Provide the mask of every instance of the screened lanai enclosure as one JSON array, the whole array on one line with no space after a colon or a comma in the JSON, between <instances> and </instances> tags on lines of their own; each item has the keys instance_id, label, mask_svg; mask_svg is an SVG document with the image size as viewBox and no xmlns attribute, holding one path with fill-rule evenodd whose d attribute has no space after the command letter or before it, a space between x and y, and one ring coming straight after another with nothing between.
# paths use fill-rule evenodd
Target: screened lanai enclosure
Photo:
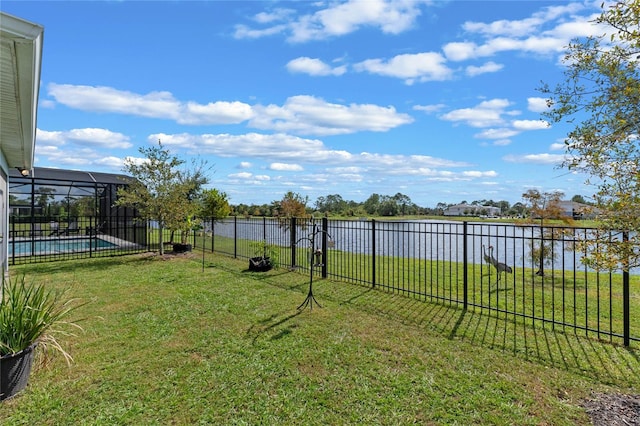
<instances>
[{"instance_id":1,"label":"screened lanai enclosure","mask_svg":"<svg viewBox=\"0 0 640 426\"><path fill-rule=\"evenodd\" d=\"M122 254L147 250L147 224L139 220L134 209L115 206L118 188L125 185L132 179L124 175L43 168L36 167L27 177L16 170L11 172L9 178L9 201L8 260L10 264Z\"/></svg>"}]
</instances>

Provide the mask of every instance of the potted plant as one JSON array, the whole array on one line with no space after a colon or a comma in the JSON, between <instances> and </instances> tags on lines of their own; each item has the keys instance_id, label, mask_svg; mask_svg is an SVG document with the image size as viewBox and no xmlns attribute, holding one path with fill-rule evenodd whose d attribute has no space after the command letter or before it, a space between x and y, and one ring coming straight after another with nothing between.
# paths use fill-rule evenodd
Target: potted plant
<instances>
[{"instance_id":1,"label":"potted plant","mask_svg":"<svg viewBox=\"0 0 640 426\"><path fill-rule=\"evenodd\" d=\"M269 244L266 241L252 242L251 244L254 249L254 257L249 258L249 270L251 271L264 272L270 270L275 267L277 267L278 259L278 252Z\"/></svg>"},{"instance_id":2,"label":"potted plant","mask_svg":"<svg viewBox=\"0 0 640 426\"><path fill-rule=\"evenodd\" d=\"M10 398L26 387L31 370L36 349L43 354L45 361L53 350L62 354L68 363L73 359L62 347L56 336L71 334L68 327L81 329L75 322L67 320L68 315L74 310L82 305L75 299L67 299L64 292L47 289L44 284L28 283L24 276L13 279L3 280L0 290L0 401Z\"/></svg>"},{"instance_id":3,"label":"potted plant","mask_svg":"<svg viewBox=\"0 0 640 426\"><path fill-rule=\"evenodd\" d=\"M194 217L188 217L184 222L181 229L179 230L181 239L180 243L173 243L173 249L174 253L184 253L192 251L192 245L188 243L188 238L192 233L200 228L200 224L198 220Z\"/></svg>"}]
</instances>

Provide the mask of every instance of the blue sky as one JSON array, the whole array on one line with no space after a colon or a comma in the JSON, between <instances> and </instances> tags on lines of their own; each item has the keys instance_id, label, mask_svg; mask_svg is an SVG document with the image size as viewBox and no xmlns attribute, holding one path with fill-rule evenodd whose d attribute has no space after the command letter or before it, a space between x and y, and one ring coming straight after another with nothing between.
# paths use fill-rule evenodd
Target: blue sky
<instances>
[{"instance_id":1,"label":"blue sky","mask_svg":"<svg viewBox=\"0 0 640 426\"><path fill-rule=\"evenodd\" d=\"M177 1L43 2L2 0L1 10L45 27L35 166L122 173L124 159L140 157L138 149L160 141L174 154L184 159L201 158L212 167L211 186L228 193L231 203L270 203L291 190L309 198L311 206L320 195L339 194L346 200L364 201L372 193L391 195L401 192L423 207L484 199L519 201L526 189L562 190L568 198L595 192L582 184L586 178L557 167L564 157L563 139L570 127L546 124L540 116L545 104L538 89L543 81L552 85L563 80L562 52L571 39L595 33L591 21L599 12L600 1L419 1L397 0L331 1Z\"/></svg>"}]
</instances>

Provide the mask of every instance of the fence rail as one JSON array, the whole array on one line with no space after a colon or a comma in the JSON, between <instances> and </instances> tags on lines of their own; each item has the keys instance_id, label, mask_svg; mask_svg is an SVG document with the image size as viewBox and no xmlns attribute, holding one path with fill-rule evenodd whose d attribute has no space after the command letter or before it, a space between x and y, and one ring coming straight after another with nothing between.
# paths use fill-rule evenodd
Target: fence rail
<instances>
[{"instance_id":1,"label":"fence rail","mask_svg":"<svg viewBox=\"0 0 640 426\"><path fill-rule=\"evenodd\" d=\"M640 341L640 279L627 271L593 271L580 262L586 254L577 241L589 237L593 230L589 228L547 227L479 222L346 220L241 218L237 217L207 224L212 238L203 242L205 249L241 258L260 256L266 245L276 255L281 266L310 269L312 262L308 236L317 225L323 231L317 249L323 249L323 266L318 272L322 276L434 302L446 303L468 309L491 312L560 330L572 330L596 338L626 345Z\"/></svg>"}]
</instances>

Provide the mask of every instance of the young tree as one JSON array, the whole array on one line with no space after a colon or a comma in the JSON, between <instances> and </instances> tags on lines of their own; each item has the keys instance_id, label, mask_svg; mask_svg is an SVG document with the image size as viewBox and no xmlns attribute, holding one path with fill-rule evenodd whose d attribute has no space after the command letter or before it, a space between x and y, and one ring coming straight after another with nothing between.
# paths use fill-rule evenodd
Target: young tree
<instances>
[{"instance_id":1,"label":"young tree","mask_svg":"<svg viewBox=\"0 0 640 426\"><path fill-rule=\"evenodd\" d=\"M226 218L231 212L231 208L229 204L227 194L216 189L207 189L202 192L201 197L201 209L200 213L204 219L210 219L214 221Z\"/></svg>"},{"instance_id":2,"label":"young tree","mask_svg":"<svg viewBox=\"0 0 640 426\"><path fill-rule=\"evenodd\" d=\"M188 169L180 169L177 183L186 194L185 200L173 211L171 216L167 223L167 228L171 230L171 238L170 242L174 243L174 236L176 232L180 233L182 245L187 244L188 237L191 231L199 225L197 217L201 211L201 206L202 186L208 183L208 179L205 174L205 169L206 161L197 162L194 160Z\"/></svg>"},{"instance_id":3,"label":"young tree","mask_svg":"<svg viewBox=\"0 0 640 426\"><path fill-rule=\"evenodd\" d=\"M554 260L556 255L552 242L562 237L563 228L545 227L545 221L553 219L560 220L569 225L572 221L572 217L568 217L565 213L560 203L564 194L560 191L546 192L541 192L535 189L531 189L522 195L529 212L529 217L526 222L531 223L539 223L539 238L531 238L530 250L530 254L533 261L537 268L536 275L540 276L544 276L544 266L549 264Z\"/></svg>"},{"instance_id":4,"label":"young tree","mask_svg":"<svg viewBox=\"0 0 640 426\"><path fill-rule=\"evenodd\" d=\"M290 218L294 217L299 218L307 218L306 205L308 201L308 197L304 197L297 193L290 191L284 195L282 200L273 203L276 205L274 207L277 212L280 224L280 226L285 228L289 226Z\"/></svg>"},{"instance_id":5,"label":"young tree","mask_svg":"<svg viewBox=\"0 0 640 426\"><path fill-rule=\"evenodd\" d=\"M590 175L597 189L594 198L602 229L583 243L592 248L585 261L598 269L629 268L640 265L640 217L637 213L640 207L640 146L637 139L640 134L640 78L638 56L640 52L640 0L632 0L604 5L601 15L595 20L602 35L574 41L568 47L564 60L566 66L565 81L554 88L543 86L541 91L549 97L548 102L550 109L544 116L552 122L568 122L575 126L569 133L565 143L569 156L563 165L571 170L580 170ZM620 231L632 231L627 241L611 236Z\"/></svg>"},{"instance_id":6,"label":"young tree","mask_svg":"<svg viewBox=\"0 0 640 426\"><path fill-rule=\"evenodd\" d=\"M164 241L163 236L165 228L174 228L192 216L195 203L193 196L198 182L203 182L205 176L200 172L190 174L182 172L179 167L185 162L170 154L159 141L157 146L147 147L142 147L138 150L145 157L144 161L138 162L130 158L125 160L124 171L134 178L128 185L119 189L116 205L136 208L142 219L156 221L159 231L159 254L164 255Z\"/></svg>"}]
</instances>

